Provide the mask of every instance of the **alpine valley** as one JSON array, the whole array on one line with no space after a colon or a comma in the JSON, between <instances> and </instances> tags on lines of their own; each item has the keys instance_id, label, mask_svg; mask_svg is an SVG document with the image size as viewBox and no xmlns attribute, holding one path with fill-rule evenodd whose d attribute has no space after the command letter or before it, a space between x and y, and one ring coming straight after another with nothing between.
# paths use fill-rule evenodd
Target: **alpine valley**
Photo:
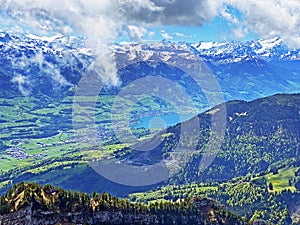
<instances>
[{"instance_id":1,"label":"alpine valley","mask_svg":"<svg viewBox=\"0 0 300 225\"><path fill-rule=\"evenodd\" d=\"M300 49L290 49L278 38L245 42L224 42L176 43L165 41L157 43L133 43L113 44L110 50L116 57L118 84L114 85L109 82L101 89L94 107L94 122L98 136L101 141L101 151L99 146L79 139L74 129L74 97L83 77L90 73L97 56L95 49L84 48L84 40L77 37L39 37L32 34L14 34L1 32L0 37L0 185L2 196L0 200L0 224L47 224L67 223L115 224L300 224ZM136 151L131 142L121 142L114 130L111 116L116 98L123 89L139 79L145 79L149 76L166 79L181 86L192 100L195 108L183 107L181 112L164 99L157 97L146 97L133 104L129 118L131 132L138 140L139 149L159 140L159 145L149 151ZM88 162L106 158L113 158L132 166L146 166L171 158L180 162L167 164L171 177L158 183L141 186L120 185L100 175L89 166ZM193 65L196 55L217 82L223 99L212 105L207 96L207 87L201 87L181 68L172 65ZM199 166L206 155L205 149L212 138L221 143L211 164L203 171ZM224 131L221 137L215 136L213 128L214 118L223 115ZM166 118L164 126L152 128L147 125L152 118ZM165 90L180 105L186 104L171 87ZM174 150L179 146L181 150L195 146L197 151L180 154ZM182 127L193 128L196 124L197 128L181 134ZM144 83L139 88L144 91L149 83ZM179 114L186 114L185 119L180 119Z\"/></svg>"}]
</instances>

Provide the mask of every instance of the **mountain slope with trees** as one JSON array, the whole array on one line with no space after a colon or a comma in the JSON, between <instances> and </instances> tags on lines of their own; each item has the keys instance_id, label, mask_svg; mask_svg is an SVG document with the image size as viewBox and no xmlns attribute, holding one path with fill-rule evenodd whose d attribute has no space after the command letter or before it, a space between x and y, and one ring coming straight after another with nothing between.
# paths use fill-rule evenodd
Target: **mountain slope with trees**
<instances>
[{"instance_id":1,"label":"mountain slope with trees","mask_svg":"<svg viewBox=\"0 0 300 225\"><path fill-rule=\"evenodd\" d=\"M114 197L107 193L98 194L94 192L90 195L83 193L67 191L50 185L41 186L33 183L21 183L11 188L5 196L1 196L0 201L0 224L4 224L8 225L13 224L29 224L33 225L38 224L96 224L194 224L216 224L232 225L237 224L241 225L247 223L226 210L223 206L211 199L195 197L176 202L163 201L151 203L147 205L142 203L133 203L126 199L121 199Z\"/></svg>"},{"instance_id":2,"label":"mountain slope with trees","mask_svg":"<svg viewBox=\"0 0 300 225\"><path fill-rule=\"evenodd\" d=\"M226 120L226 130L222 144L213 162L205 171L201 171L199 168L207 144L211 135L211 122L212 114L225 113L220 108L224 106L217 106L208 111L198 115L198 118L193 118L183 124L181 123L169 128L162 134L156 135L151 141L147 140L146 145L150 142L157 142L158 138L162 140L160 145L151 151L145 152L135 151L126 157L132 162L137 164L140 163L146 164L150 162L156 162L173 154L173 150L180 144L180 149L188 149L196 143L196 151L189 158L185 166L168 182L178 184L196 182L226 181L239 176L244 176L248 174L262 173L283 167L290 162L300 163L299 157L300 149L300 94L281 94L255 100L250 102L244 101L232 101L224 103L227 111ZM185 132L181 135L181 126L193 127L193 123L199 121L200 130L192 133Z\"/></svg>"}]
</instances>

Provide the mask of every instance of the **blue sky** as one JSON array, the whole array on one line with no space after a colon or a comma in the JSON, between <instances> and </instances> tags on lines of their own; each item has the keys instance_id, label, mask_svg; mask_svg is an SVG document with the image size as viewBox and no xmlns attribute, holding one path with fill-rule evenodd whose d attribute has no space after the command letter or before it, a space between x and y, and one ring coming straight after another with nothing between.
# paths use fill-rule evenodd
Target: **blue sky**
<instances>
[{"instance_id":1,"label":"blue sky","mask_svg":"<svg viewBox=\"0 0 300 225\"><path fill-rule=\"evenodd\" d=\"M217 42L237 40L242 41L254 40L259 38L258 35L253 32L249 31L247 33L243 34L244 36L240 38L235 37L232 32L234 25L220 17L216 17L211 21L206 23L201 26L175 26L177 25L169 26L155 26L147 27L147 33L143 37L143 41L157 41L168 40L174 42L180 42L182 41L195 43L201 41L213 41ZM123 41L128 42L132 41L126 32L118 38L119 43Z\"/></svg>"},{"instance_id":2,"label":"blue sky","mask_svg":"<svg viewBox=\"0 0 300 225\"><path fill-rule=\"evenodd\" d=\"M223 14L217 16L211 19L206 21L199 26L194 25L190 26L187 23L185 26L181 25L163 26L151 26L146 28L147 32L143 36L142 41L156 41L167 40L175 42L179 42L184 41L188 42L211 41L219 42L236 40L245 41L256 39L260 38L255 32L248 29L242 24L244 19L242 14L239 10L229 5L224 6L224 10ZM130 37L126 32L119 36L119 41L131 41ZM235 33L234 30L239 30L244 31L239 34Z\"/></svg>"}]
</instances>

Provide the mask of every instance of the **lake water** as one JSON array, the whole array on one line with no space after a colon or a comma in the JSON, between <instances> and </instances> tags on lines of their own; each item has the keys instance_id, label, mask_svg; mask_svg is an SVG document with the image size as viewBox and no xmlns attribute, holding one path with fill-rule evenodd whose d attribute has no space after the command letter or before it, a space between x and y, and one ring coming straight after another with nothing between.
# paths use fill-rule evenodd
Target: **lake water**
<instances>
[{"instance_id":1,"label":"lake water","mask_svg":"<svg viewBox=\"0 0 300 225\"><path fill-rule=\"evenodd\" d=\"M170 114L167 114L159 116L148 116L144 117L137 122L132 124L131 123L131 127L135 129L140 128L165 128L170 126L175 125L178 123L183 122L195 116L194 114L187 114L181 115L174 113Z\"/></svg>"}]
</instances>

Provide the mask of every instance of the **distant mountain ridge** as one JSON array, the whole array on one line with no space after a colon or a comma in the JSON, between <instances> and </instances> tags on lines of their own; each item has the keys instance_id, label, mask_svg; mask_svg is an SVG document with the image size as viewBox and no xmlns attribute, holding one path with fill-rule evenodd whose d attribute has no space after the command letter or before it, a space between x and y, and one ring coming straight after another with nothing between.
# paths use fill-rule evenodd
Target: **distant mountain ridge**
<instances>
[{"instance_id":1,"label":"distant mountain ridge","mask_svg":"<svg viewBox=\"0 0 300 225\"><path fill-rule=\"evenodd\" d=\"M261 39L244 42L235 41L225 42L206 42L192 43L184 42L174 43L170 41L165 41L157 43L147 44L131 43L127 43L123 45L117 45L116 48L125 51L135 50L140 53L143 50L149 53L144 55L144 60L151 55L151 50L160 50L165 53L169 52L170 56L172 53L180 53L180 50L190 50L196 54L200 55L206 62L214 62L214 64L220 64L235 63L249 60L252 58L260 58L267 61L295 61L300 60L300 49L289 49L279 37L269 39Z\"/></svg>"},{"instance_id":2,"label":"distant mountain ridge","mask_svg":"<svg viewBox=\"0 0 300 225\"><path fill-rule=\"evenodd\" d=\"M123 58L129 66L131 62L138 61L147 63L156 52L160 57L161 62L167 66L170 61L178 60L178 56L193 63L193 54L197 54L209 66L221 87L226 101L237 99L250 100L278 93L293 93L300 89L300 49L288 49L279 37L265 40L258 40L246 42L202 42L194 44L185 42L175 43L165 41L157 43L134 43L116 44L110 47L116 55L127 55ZM53 97L64 95L65 91L77 85L80 79L87 71L96 56L93 50L84 46L83 38L58 36L48 37L39 37L32 34L22 35L1 32L0 37L0 73L1 79L0 86L1 90L0 96L31 95L41 94ZM136 73L134 66L124 74L118 72L122 83L128 83L131 79L130 74ZM156 71L157 76L162 71Z\"/></svg>"},{"instance_id":3,"label":"distant mountain ridge","mask_svg":"<svg viewBox=\"0 0 300 225\"><path fill-rule=\"evenodd\" d=\"M224 63L233 62L237 62L248 59L252 57L259 57L266 60L270 61L279 60L299 60L300 55L299 53L300 51L296 49L293 50L288 48L281 39L277 37L278 38L255 40L256 41L240 42L233 41L231 42L201 42L198 44L193 44L190 46L196 50L200 55L209 60L219 61Z\"/></svg>"}]
</instances>

